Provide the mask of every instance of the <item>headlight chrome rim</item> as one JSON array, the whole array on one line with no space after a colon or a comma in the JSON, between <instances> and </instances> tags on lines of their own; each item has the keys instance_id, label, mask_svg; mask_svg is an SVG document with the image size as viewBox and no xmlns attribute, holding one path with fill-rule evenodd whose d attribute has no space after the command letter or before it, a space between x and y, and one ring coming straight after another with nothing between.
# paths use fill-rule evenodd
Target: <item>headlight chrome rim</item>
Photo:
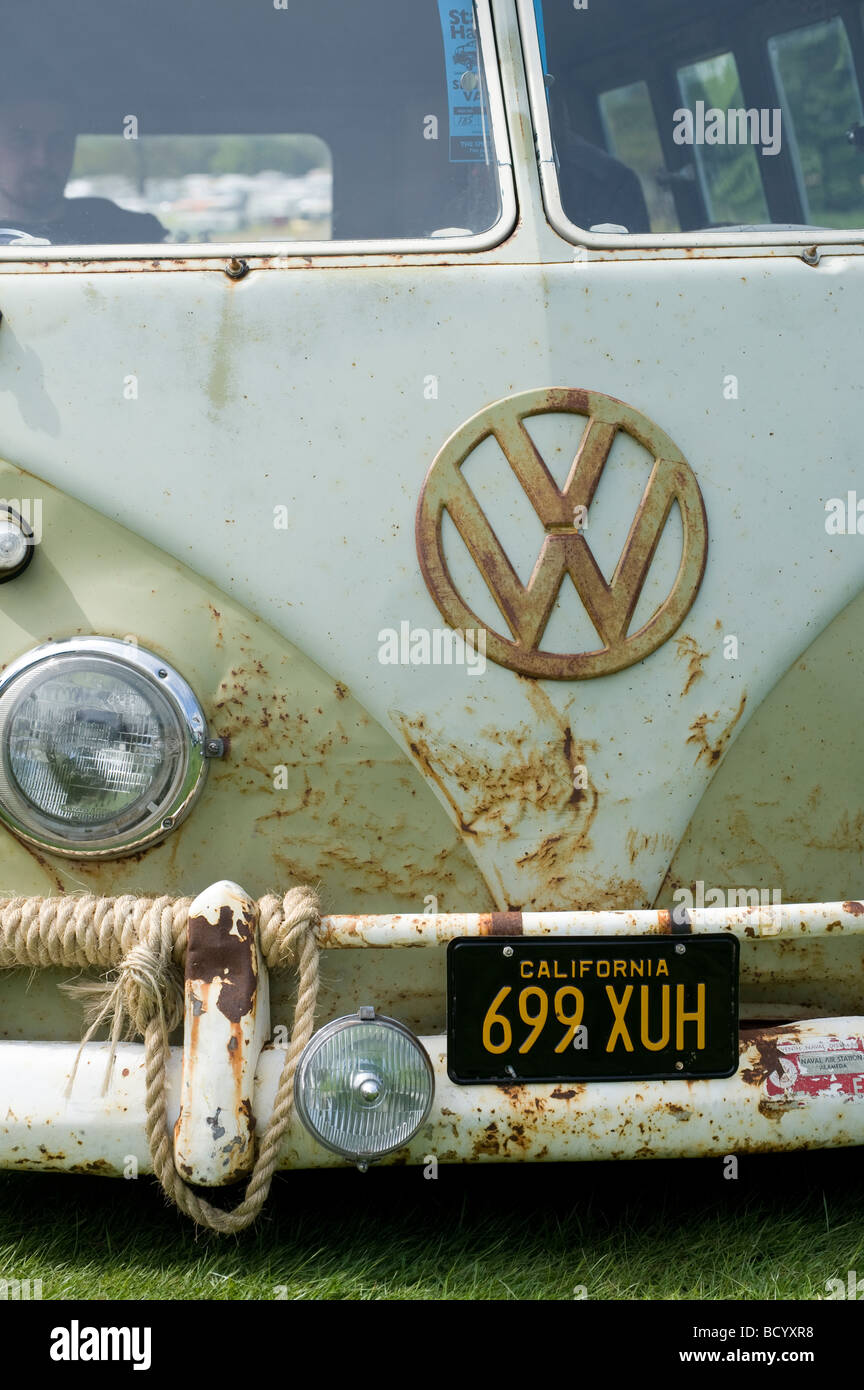
<instances>
[{"instance_id":1,"label":"headlight chrome rim","mask_svg":"<svg viewBox=\"0 0 864 1390\"><path fill-rule=\"evenodd\" d=\"M17 534L24 546L24 553L17 562L12 564L0 563L0 584L8 582L21 576L32 561L35 550L35 536L32 526L11 504L4 502L0 507L0 532L5 527Z\"/></svg>"},{"instance_id":2,"label":"headlight chrome rim","mask_svg":"<svg viewBox=\"0 0 864 1390\"><path fill-rule=\"evenodd\" d=\"M97 635L46 642L15 660L0 675L0 821L25 842L65 859L92 860L120 858L159 843L186 818L203 790L208 770L206 718L197 698L185 679L164 659L132 642ZM59 820L50 828L38 822L52 819L29 802L11 767L10 737L12 723L28 696L41 685L39 678L48 662L56 662L58 674L74 670L91 663L93 671L109 674L152 696L153 709L167 709L173 722L171 733L179 739L179 761L160 800L143 808L147 813L114 833L90 835L78 825L78 836L63 833L73 827Z\"/></svg>"},{"instance_id":3,"label":"headlight chrome rim","mask_svg":"<svg viewBox=\"0 0 864 1390\"><path fill-rule=\"evenodd\" d=\"M435 1076L434 1067L424 1045L412 1030L397 1020L364 1007L355 1014L343 1016L324 1025L317 1030L304 1049L297 1066L294 1082L294 1103L299 1118L312 1137L326 1149L365 1169L369 1164L397 1151L410 1143L427 1119L433 1104L435 1092ZM331 1142L320 1132L310 1114L306 1101L306 1088L307 1076L311 1062L321 1048L341 1031L376 1025L391 1028L415 1047L425 1069L429 1085L426 1104L410 1135L385 1148L370 1150L347 1149ZM376 1107L380 1098L376 1098L372 1103Z\"/></svg>"}]
</instances>

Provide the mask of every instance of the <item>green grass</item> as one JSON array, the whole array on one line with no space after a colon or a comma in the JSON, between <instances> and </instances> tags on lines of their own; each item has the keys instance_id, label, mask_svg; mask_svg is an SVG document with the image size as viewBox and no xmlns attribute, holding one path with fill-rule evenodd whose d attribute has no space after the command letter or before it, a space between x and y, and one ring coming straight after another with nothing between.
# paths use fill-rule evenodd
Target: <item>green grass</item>
<instances>
[{"instance_id":1,"label":"green grass","mask_svg":"<svg viewBox=\"0 0 864 1390\"><path fill-rule=\"evenodd\" d=\"M573 1299L576 1286L584 1285L589 1299L811 1299L825 1294L826 1280L864 1272L864 1171L859 1150L741 1159L738 1181L724 1180L721 1160L606 1165L441 1167L437 1181L424 1180L421 1169L305 1172L279 1175L258 1229L234 1240L198 1232L168 1206L150 1178L134 1182L41 1174L0 1174L0 1278L43 1279L43 1299L370 1299L446 1300Z\"/></svg>"}]
</instances>

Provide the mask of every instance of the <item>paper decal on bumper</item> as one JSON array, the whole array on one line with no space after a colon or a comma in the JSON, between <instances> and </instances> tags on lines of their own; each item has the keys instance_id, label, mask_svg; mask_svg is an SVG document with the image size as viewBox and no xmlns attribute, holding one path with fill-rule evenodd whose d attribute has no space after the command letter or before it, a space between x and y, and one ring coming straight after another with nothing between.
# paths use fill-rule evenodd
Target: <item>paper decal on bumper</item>
<instances>
[{"instance_id":1,"label":"paper decal on bumper","mask_svg":"<svg viewBox=\"0 0 864 1390\"><path fill-rule=\"evenodd\" d=\"M827 1096L849 1099L864 1099L864 1039L856 1036L843 1039L812 1039L802 1046L792 1041L781 1043L778 1049L778 1067L766 1078L765 1087L769 1099L788 1100L798 1095Z\"/></svg>"}]
</instances>

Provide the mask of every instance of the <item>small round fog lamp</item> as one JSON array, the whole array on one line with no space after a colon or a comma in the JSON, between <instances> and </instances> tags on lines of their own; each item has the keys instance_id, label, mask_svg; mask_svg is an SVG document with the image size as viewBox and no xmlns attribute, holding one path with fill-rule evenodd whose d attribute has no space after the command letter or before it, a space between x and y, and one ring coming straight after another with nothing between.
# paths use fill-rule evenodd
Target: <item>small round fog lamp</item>
<instances>
[{"instance_id":1,"label":"small round fog lamp","mask_svg":"<svg viewBox=\"0 0 864 1390\"><path fill-rule=\"evenodd\" d=\"M295 1080L295 1107L304 1125L319 1143L362 1167L410 1142L427 1117L434 1094L434 1072L428 1055L413 1032L393 1019L376 1016L370 1007L327 1024L313 1036L300 1058Z\"/></svg>"}]
</instances>

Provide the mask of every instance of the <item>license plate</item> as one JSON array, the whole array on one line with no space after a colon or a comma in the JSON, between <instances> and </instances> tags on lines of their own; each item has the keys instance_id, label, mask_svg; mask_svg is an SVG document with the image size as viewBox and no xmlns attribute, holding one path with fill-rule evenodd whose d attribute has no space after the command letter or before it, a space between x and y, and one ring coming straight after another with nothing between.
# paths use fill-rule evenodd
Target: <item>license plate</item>
<instances>
[{"instance_id":1,"label":"license plate","mask_svg":"<svg viewBox=\"0 0 864 1390\"><path fill-rule=\"evenodd\" d=\"M597 1081L727 1077L738 1067L738 939L730 934L680 937L458 938L448 946L448 1072L453 1082Z\"/></svg>"}]
</instances>

